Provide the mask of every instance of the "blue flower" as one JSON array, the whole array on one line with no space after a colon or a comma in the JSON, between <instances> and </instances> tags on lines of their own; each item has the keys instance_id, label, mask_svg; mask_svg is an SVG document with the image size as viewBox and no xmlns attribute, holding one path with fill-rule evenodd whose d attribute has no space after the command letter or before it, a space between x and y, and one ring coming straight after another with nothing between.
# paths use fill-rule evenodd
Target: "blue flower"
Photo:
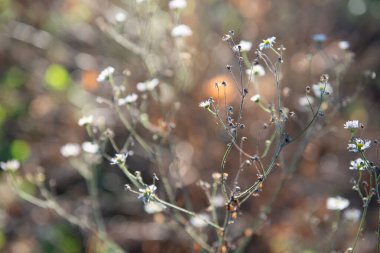
<instances>
[{"instance_id":1,"label":"blue flower","mask_svg":"<svg viewBox=\"0 0 380 253\"><path fill-rule=\"evenodd\" d=\"M271 48L275 42L276 38L277 37L271 37L269 38L265 40L264 39L262 43L260 43L259 48L261 50L263 50L265 48Z\"/></svg>"}]
</instances>

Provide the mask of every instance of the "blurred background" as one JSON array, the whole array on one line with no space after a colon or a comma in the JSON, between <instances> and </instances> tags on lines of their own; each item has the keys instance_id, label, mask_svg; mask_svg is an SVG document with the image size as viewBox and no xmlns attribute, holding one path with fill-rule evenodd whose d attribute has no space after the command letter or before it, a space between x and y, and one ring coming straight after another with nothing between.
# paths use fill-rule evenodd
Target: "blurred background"
<instances>
[{"instance_id":1,"label":"blurred background","mask_svg":"<svg viewBox=\"0 0 380 253\"><path fill-rule=\"evenodd\" d=\"M373 140L379 137L380 82L377 78L364 81L371 71L378 72L380 65L380 0L224 0L188 0L186 8L179 10L170 9L168 1L138 0L113 1L89 0L66 0L46 1L0 0L0 162L15 158L22 163L21 174L26 175L43 169L47 183L63 208L74 216L85 217L91 206L85 182L69 160L61 155L60 148L67 143L82 143L90 140L84 128L77 125L78 119L89 114L95 115L99 126L113 129L116 142L121 145L127 133L111 110L96 100L97 96L112 100L112 90L109 85L97 82L97 76L106 66L113 66L115 82L124 83L128 92L136 92L136 83L158 78L160 101L154 99L146 108L151 123L161 131L166 132L169 124L176 125L169 137L160 144L165 147L160 164L151 164L138 146L128 161L132 170L140 170L147 182L152 183L152 172L172 173L171 179L176 186L178 203L184 202L183 195L187 195L195 212L206 212L207 200L198 184L199 180L212 181L212 173L218 171L228 140L212 115L198 107L199 102L211 96L217 98L216 82L233 83L231 75L226 70L226 64L234 64L233 52L221 37L233 29L235 41L246 40L254 44L247 57L252 61L255 57L255 50L264 38L277 36L276 46L285 46L282 82L285 106L296 113L297 120L305 125L310 114L300 108L298 99L305 94L305 87L318 82L321 74L326 73L330 75L332 85L341 84L334 92L341 99L354 94L360 88L360 92L346 107L337 109L333 117L311 138L302 155L291 179L286 182L263 225L255 233L244 252L344 252L354 239L358 222L339 219L337 232L332 227L337 214L325 208L326 198L341 195L350 200L352 208L361 208L361 200L352 189L353 172L348 169L350 161L355 158L346 149L350 134L342 129L345 121L358 118L365 126L362 136ZM96 171L100 208L108 236L127 252L200 252L184 232L173 228L169 216L162 213L146 214L143 203L123 188L128 181L120 171L106 161L91 158L89 164ZM94 236L71 224L50 210L41 208L20 199L0 172L0 252L18 253L51 252L57 253L108 252L97 249ZM231 230L231 240L235 241L249 232L245 228L259 215L283 175L278 168L264 186L262 194L241 206L239 217ZM262 125L270 120L253 101L247 100L243 120L247 127L240 133L252 139L247 146L248 152L255 152L256 143L270 137L270 130L262 130ZM359 252L375 252L378 206L374 201L370 207L365 229L358 246ZM273 79L268 73L259 80L261 95L272 101L275 95ZM183 23L191 28L192 36L173 39L172 28ZM227 86L227 103L237 107L239 100L233 86ZM255 180L256 171L247 170L240 181L243 189ZM234 172L239 161L238 153L234 151L227 162L227 172ZM294 143L285 149L284 164L291 160L299 143ZM156 137L137 125L143 137L154 143ZM30 193L38 192L34 185L24 181L23 188ZM326 34L326 41L319 43L312 39L315 34ZM375 146L368 156L378 165L377 150ZM349 50L341 50L339 41L349 41ZM295 134L300 128L291 123L290 133ZM327 234L332 240L325 246ZM108 155L115 152L108 146ZM326 112L335 111L331 106Z\"/></svg>"}]
</instances>

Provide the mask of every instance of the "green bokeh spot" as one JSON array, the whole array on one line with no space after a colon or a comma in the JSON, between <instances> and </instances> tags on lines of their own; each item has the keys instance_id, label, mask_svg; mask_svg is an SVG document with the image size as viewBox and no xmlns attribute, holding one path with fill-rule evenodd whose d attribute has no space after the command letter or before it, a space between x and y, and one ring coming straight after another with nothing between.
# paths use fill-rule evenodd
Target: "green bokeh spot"
<instances>
[{"instance_id":1,"label":"green bokeh spot","mask_svg":"<svg viewBox=\"0 0 380 253\"><path fill-rule=\"evenodd\" d=\"M13 158L19 160L19 161L23 161L27 159L30 155L31 151L30 147L28 143L22 140L14 140L11 144L11 154Z\"/></svg>"},{"instance_id":2,"label":"green bokeh spot","mask_svg":"<svg viewBox=\"0 0 380 253\"><path fill-rule=\"evenodd\" d=\"M53 64L48 67L48 68L45 73L45 81L48 87L52 88L53 90L62 91L67 89L71 81L70 75L69 74L67 70L62 66L58 64Z\"/></svg>"},{"instance_id":3,"label":"green bokeh spot","mask_svg":"<svg viewBox=\"0 0 380 253\"><path fill-rule=\"evenodd\" d=\"M7 116L7 112L5 108L3 107L5 106L0 105L0 127L6 120Z\"/></svg>"},{"instance_id":4,"label":"green bokeh spot","mask_svg":"<svg viewBox=\"0 0 380 253\"><path fill-rule=\"evenodd\" d=\"M17 67L12 67L7 71L5 75L4 82L8 87L17 88L23 85L26 79L26 75L24 71L21 69Z\"/></svg>"}]
</instances>

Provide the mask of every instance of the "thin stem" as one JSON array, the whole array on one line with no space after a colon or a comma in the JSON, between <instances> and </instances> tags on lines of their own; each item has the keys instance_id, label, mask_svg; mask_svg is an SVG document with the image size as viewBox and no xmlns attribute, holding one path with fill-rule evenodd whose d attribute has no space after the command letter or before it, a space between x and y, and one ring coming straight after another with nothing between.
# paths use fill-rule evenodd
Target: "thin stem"
<instances>
[{"instance_id":1,"label":"thin stem","mask_svg":"<svg viewBox=\"0 0 380 253\"><path fill-rule=\"evenodd\" d=\"M356 248L356 246L360 236L360 234L362 231L364 227L365 220L368 208L369 202L369 198L364 205L364 207L362 215L360 222L355 239L353 244L351 253L354 253Z\"/></svg>"}]
</instances>

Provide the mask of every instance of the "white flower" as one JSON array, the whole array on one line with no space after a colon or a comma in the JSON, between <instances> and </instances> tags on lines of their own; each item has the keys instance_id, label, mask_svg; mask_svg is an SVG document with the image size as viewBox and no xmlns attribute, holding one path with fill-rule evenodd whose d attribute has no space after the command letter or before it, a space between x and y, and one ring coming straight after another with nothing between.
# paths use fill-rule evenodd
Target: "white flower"
<instances>
[{"instance_id":1,"label":"white flower","mask_svg":"<svg viewBox=\"0 0 380 253\"><path fill-rule=\"evenodd\" d=\"M266 48L271 48L275 42L276 38L277 37L271 37L265 40L263 40L263 42L259 44L259 49L262 50Z\"/></svg>"},{"instance_id":2,"label":"white flower","mask_svg":"<svg viewBox=\"0 0 380 253\"><path fill-rule=\"evenodd\" d=\"M344 128L347 129L354 129L359 128L360 125L358 120L351 120L353 121L348 121L344 124Z\"/></svg>"},{"instance_id":3,"label":"white flower","mask_svg":"<svg viewBox=\"0 0 380 253\"><path fill-rule=\"evenodd\" d=\"M154 78L154 79L143 82L139 82L136 86L137 90L142 92L147 91L151 91L155 89L158 85L159 84L159 80L156 78Z\"/></svg>"},{"instance_id":4,"label":"white flower","mask_svg":"<svg viewBox=\"0 0 380 253\"><path fill-rule=\"evenodd\" d=\"M252 43L248 41L242 40L241 39L240 43L234 46L233 49L235 52L239 52L239 45L240 47L240 52L247 52L251 49L252 45Z\"/></svg>"},{"instance_id":5,"label":"white flower","mask_svg":"<svg viewBox=\"0 0 380 253\"><path fill-rule=\"evenodd\" d=\"M149 202L145 204L144 207L145 212L148 212L146 213L151 214L161 212L167 207L162 204L157 202Z\"/></svg>"},{"instance_id":6,"label":"white flower","mask_svg":"<svg viewBox=\"0 0 380 253\"><path fill-rule=\"evenodd\" d=\"M202 101L199 103L199 107L206 108L210 107L211 103L210 104L210 100L204 100L206 101Z\"/></svg>"},{"instance_id":7,"label":"white flower","mask_svg":"<svg viewBox=\"0 0 380 253\"><path fill-rule=\"evenodd\" d=\"M120 23L124 22L126 20L127 16L127 15L124 11L120 11L116 13L115 16L115 20Z\"/></svg>"},{"instance_id":8,"label":"white flower","mask_svg":"<svg viewBox=\"0 0 380 253\"><path fill-rule=\"evenodd\" d=\"M174 37L187 37L192 35L192 31L190 27L186 25L182 24L176 26L172 29L171 34Z\"/></svg>"},{"instance_id":9,"label":"white flower","mask_svg":"<svg viewBox=\"0 0 380 253\"><path fill-rule=\"evenodd\" d=\"M353 209L348 209L344 211L343 215L345 219L355 222L356 222L360 219L361 215L361 211L358 209L357 209L351 208Z\"/></svg>"},{"instance_id":10,"label":"white flower","mask_svg":"<svg viewBox=\"0 0 380 253\"><path fill-rule=\"evenodd\" d=\"M149 203L153 198L155 196L155 192L157 189L158 188L154 185L148 185L150 186L146 186L145 189L139 189L139 193L140 191L141 193L138 197L138 199L142 199L145 204Z\"/></svg>"},{"instance_id":11,"label":"white flower","mask_svg":"<svg viewBox=\"0 0 380 253\"><path fill-rule=\"evenodd\" d=\"M173 0L169 2L169 8L171 9L175 9L179 10L180 9L184 9L187 5L187 1L185 0Z\"/></svg>"},{"instance_id":12,"label":"white flower","mask_svg":"<svg viewBox=\"0 0 380 253\"><path fill-rule=\"evenodd\" d=\"M250 78L252 75L257 76L264 76L266 74L265 70L261 65L257 64L255 65L253 65L253 67L249 69L246 70L246 73Z\"/></svg>"},{"instance_id":13,"label":"white flower","mask_svg":"<svg viewBox=\"0 0 380 253\"><path fill-rule=\"evenodd\" d=\"M204 220L208 220L211 218L206 214L199 214L199 215L192 217L190 220L191 225L195 226L193 227L201 228L207 226L207 222Z\"/></svg>"},{"instance_id":14,"label":"white flower","mask_svg":"<svg viewBox=\"0 0 380 253\"><path fill-rule=\"evenodd\" d=\"M118 99L118 105L121 106L125 105L126 104L130 104L134 102L138 99L138 95L134 93L133 93L129 95L128 95L124 98Z\"/></svg>"},{"instance_id":15,"label":"white flower","mask_svg":"<svg viewBox=\"0 0 380 253\"><path fill-rule=\"evenodd\" d=\"M97 78L97 82L102 82L106 80L114 73L115 69L113 67L109 66L102 71L101 72L98 76Z\"/></svg>"},{"instance_id":16,"label":"white flower","mask_svg":"<svg viewBox=\"0 0 380 253\"><path fill-rule=\"evenodd\" d=\"M210 204L215 207L220 207L225 206L225 200L223 196L221 195L217 195L213 196L210 200Z\"/></svg>"},{"instance_id":17,"label":"white flower","mask_svg":"<svg viewBox=\"0 0 380 253\"><path fill-rule=\"evenodd\" d=\"M332 197L328 198L326 203L327 209L332 210L342 210L348 207L350 203L348 199L343 198L339 196L335 197Z\"/></svg>"},{"instance_id":18,"label":"white flower","mask_svg":"<svg viewBox=\"0 0 380 253\"><path fill-rule=\"evenodd\" d=\"M339 48L343 50L347 50L350 46L350 43L347 41L340 41L338 44Z\"/></svg>"},{"instance_id":19,"label":"white flower","mask_svg":"<svg viewBox=\"0 0 380 253\"><path fill-rule=\"evenodd\" d=\"M324 34L314 34L312 37L312 38L315 42L319 42L319 43L323 42L327 40L327 36Z\"/></svg>"},{"instance_id":20,"label":"white flower","mask_svg":"<svg viewBox=\"0 0 380 253\"><path fill-rule=\"evenodd\" d=\"M347 149L352 152L362 152L370 147L371 142L370 140L366 140L358 138L354 138L352 143L349 143Z\"/></svg>"},{"instance_id":21,"label":"white flower","mask_svg":"<svg viewBox=\"0 0 380 253\"><path fill-rule=\"evenodd\" d=\"M261 96L258 94L255 95L250 98L251 102L252 101L256 103L260 102Z\"/></svg>"},{"instance_id":22,"label":"white flower","mask_svg":"<svg viewBox=\"0 0 380 253\"><path fill-rule=\"evenodd\" d=\"M298 99L298 104L302 107L308 107L314 103L314 98L309 96L303 96Z\"/></svg>"},{"instance_id":23,"label":"white flower","mask_svg":"<svg viewBox=\"0 0 380 253\"><path fill-rule=\"evenodd\" d=\"M60 148L60 152L62 156L67 157L74 157L79 155L81 151L79 145L75 143L68 143L66 144Z\"/></svg>"},{"instance_id":24,"label":"white flower","mask_svg":"<svg viewBox=\"0 0 380 253\"><path fill-rule=\"evenodd\" d=\"M5 171L15 171L19 169L20 167L20 162L18 160L12 159L13 160L9 160L5 162L0 162L0 167Z\"/></svg>"},{"instance_id":25,"label":"white flower","mask_svg":"<svg viewBox=\"0 0 380 253\"><path fill-rule=\"evenodd\" d=\"M79 126L83 126L88 124L92 124L93 120L94 122L94 116L92 115L88 115L90 116L84 116L78 120L78 124Z\"/></svg>"},{"instance_id":26,"label":"white flower","mask_svg":"<svg viewBox=\"0 0 380 253\"><path fill-rule=\"evenodd\" d=\"M358 159L351 161L350 165L352 165L348 168L351 170L358 170L363 171L365 169L366 165L363 159L359 158Z\"/></svg>"},{"instance_id":27,"label":"white flower","mask_svg":"<svg viewBox=\"0 0 380 253\"><path fill-rule=\"evenodd\" d=\"M112 157L110 163L111 165L120 164L124 164L126 160L126 159L128 156L128 152L120 154L117 153L113 158Z\"/></svg>"},{"instance_id":28,"label":"white flower","mask_svg":"<svg viewBox=\"0 0 380 253\"><path fill-rule=\"evenodd\" d=\"M85 150L85 152L94 154L98 152L99 148L99 145L95 143L89 142L86 142L82 143L82 148L84 152Z\"/></svg>"},{"instance_id":29,"label":"white flower","mask_svg":"<svg viewBox=\"0 0 380 253\"><path fill-rule=\"evenodd\" d=\"M314 93L316 97L321 97L323 91L323 95L332 94L333 90L331 85L329 84L331 83L323 83L321 82L317 84L313 84L312 87Z\"/></svg>"}]
</instances>

